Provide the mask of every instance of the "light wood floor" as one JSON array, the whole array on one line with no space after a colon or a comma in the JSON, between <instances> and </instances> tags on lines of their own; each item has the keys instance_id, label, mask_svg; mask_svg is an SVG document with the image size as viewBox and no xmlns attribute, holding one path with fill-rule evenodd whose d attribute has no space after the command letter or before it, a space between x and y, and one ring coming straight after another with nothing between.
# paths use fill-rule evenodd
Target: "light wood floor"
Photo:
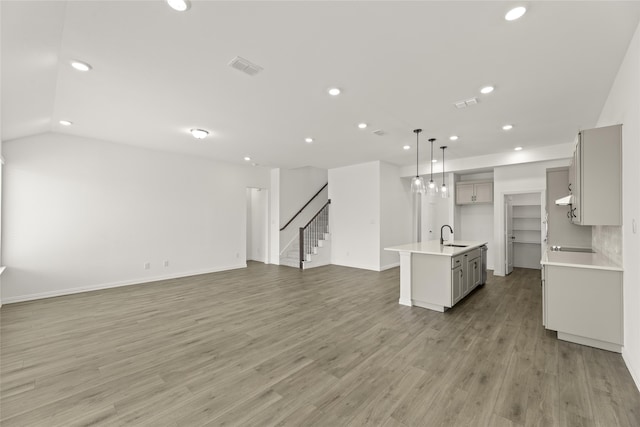
<instances>
[{"instance_id":1,"label":"light wood floor","mask_svg":"<svg viewBox=\"0 0 640 427\"><path fill-rule=\"evenodd\" d=\"M640 426L640 396L619 354L563 342L541 327L541 291L538 271L519 269L507 278L489 277L488 283L445 314L398 305L399 269L379 273L329 265L303 272L292 268L251 263L246 269L3 306L1 310L1 427L100 425L195 426L214 425L373 426Z\"/></svg>"}]
</instances>

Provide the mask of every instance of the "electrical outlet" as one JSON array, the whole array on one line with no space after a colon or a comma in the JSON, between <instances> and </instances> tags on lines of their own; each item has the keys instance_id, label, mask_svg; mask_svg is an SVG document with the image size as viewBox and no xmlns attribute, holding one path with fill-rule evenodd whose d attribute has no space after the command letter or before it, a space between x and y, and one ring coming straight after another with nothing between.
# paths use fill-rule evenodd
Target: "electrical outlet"
<instances>
[{"instance_id":1,"label":"electrical outlet","mask_svg":"<svg viewBox=\"0 0 640 427\"><path fill-rule=\"evenodd\" d=\"M169 260L165 260L164 263L164 267L166 267L164 268L169 267Z\"/></svg>"},{"instance_id":2,"label":"electrical outlet","mask_svg":"<svg viewBox=\"0 0 640 427\"><path fill-rule=\"evenodd\" d=\"M144 265L144 269L146 270L150 270L150 262L145 262Z\"/></svg>"}]
</instances>

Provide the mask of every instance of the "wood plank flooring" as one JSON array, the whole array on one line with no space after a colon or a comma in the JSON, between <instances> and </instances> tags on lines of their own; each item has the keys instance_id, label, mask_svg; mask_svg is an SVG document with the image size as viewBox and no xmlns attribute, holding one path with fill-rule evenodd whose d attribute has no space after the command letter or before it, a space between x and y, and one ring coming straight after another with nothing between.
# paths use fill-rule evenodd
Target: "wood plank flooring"
<instances>
[{"instance_id":1,"label":"wood plank flooring","mask_svg":"<svg viewBox=\"0 0 640 427\"><path fill-rule=\"evenodd\" d=\"M251 262L245 269L2 306L0 313L0 423L3 427L20 426L140 425L145 426L464 426L640 426L640 396L619 354L563 342L541 326L540 271L517 269L507 278L495 277L445 314L398 305L399 273L397 268L380 273L329 265L306 271Z\"/></svg>"}]
</instances>

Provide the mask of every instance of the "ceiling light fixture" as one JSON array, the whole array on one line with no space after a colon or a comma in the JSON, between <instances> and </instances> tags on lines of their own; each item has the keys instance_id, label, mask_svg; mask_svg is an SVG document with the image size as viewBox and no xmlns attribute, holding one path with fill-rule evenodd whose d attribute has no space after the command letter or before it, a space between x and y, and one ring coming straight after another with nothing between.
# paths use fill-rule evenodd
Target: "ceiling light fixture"
<instances>
[{"instance_id":1,"label":"ceiling light fixture","mask_svg":"<svg viewBox=\"0 0 640 427\"><path fill-rule=\"evenodd\" d=\"M411 146L410 148L410 145L404 145L403 148L405 150L410 150Z\"/></svg>"},{"instance_id":2,"label":"ceiling light fixture","mask_svg":"<svg viewBox=\"0 0 640 427\"><path fill-rule=\"evenodd\" d=\"M197 139L204 139L207 135L208 137L209 132L205 130L201 129L191 129L190 131L193 137Z\"/></svg>"},{"instance_id":3,"label":"ceiling light fixture","mask_svg":"<svg viewBox=\"0 0 640 427\"><path fill-rule=\"evenodd\" d=\"M182 12L188 10L190 7L190 1L188 0L167 0L168 5L174 10Z\"/></svg>"},{"instance_id":4,"label":"ceiling light fixture","mask_svg":"<svg viewBox=\"0 0 640 427\"><path fill-rule=\"evenodd\" d=\"M67 126L71 126L73 123L71 121L65 120L60 120L59 123L60 125Z\"/></svg>"},{"instance_id":5,"label":"ceiling light fixture","mask_svg":"<svg viewBox=\"0 0 640 427\"><path fill-rule=\"evenodd\" d=\"M310 144L311 143L315 140L312 139L314 138L309 137L305 138L305 142Z\"/></svg>"},{"instance_id":6,"label":"ceiling light fixture","mask_svg":"<svg viewBox=\"0 0 640 427\"><path fill-rule=\"evenodd\" d=\"M428 139L431 144L431 155L430 176L430 180L427 187L427 193L428 195L433 197L434 196L438 193L438 188L433 180L433 145L436 140L435 138Z\"/></svg>"},{"instance_id":7,"label":"ceiling light fixture","mask_svg":"<svg viewBox=\"0 0 640 427\"><path fill-rule=\"evenodd\" d=\"M363 129L367 128L368 125L365 123L359 123L358 126L358 128Z\"/></svg>"},{"instance_id":8,"label":"ceiling light fixture","mask_svg":"<svg viewBox=\"0 0 640 427\"><path fill-rule=\"evenodd\" d=\"M249 156L245 156L244 159L246 161L251 161L251 158Z\"/></svg>"},{"instance_id":9,"label":"ceiling light fixture","mask_svg":"<svg viewBox=\"0 0 640 427\"><path fill-rule=\"evenodd\" d=\"M514 125L508 124L502 127L503 130L507 131L512 129Z\"/></svg>"},{"instance_id":10,"label":"ceiling light fixture","mask_svg":"<svg viewBox=\"0 0 640 427\"><path fill-rule=\"evenodd\" d=\"M419 150L419 135L422 131L422 129L414 129L413 131L416 135L416 176L412 179L411 186L411 191L416 194L425 194L425 187L424 178L420 177L418 172Z\"/></svg>"},{"instance_id":11,"label":"ceiling light fixture","mask_svg":"<svg viewBox=\"0 0 640 427\"><path fill-rule=\"evenodd\" d=\"M443 182L441 188L441 197L443 198L447 198L449 197L449 193L445 182L445 159L444 155L446 147L448 146L442 146L441 145L443 162L442 171Z\"/></svg>"},{"instance_id":12,"label":"ceiling light fixture","mask_svg":"<svg viewBox=\"0 0 640 427\"><path fill-rule=\"evenodd\" d=\"M452 141L454 141L458 140L459 137L455 135L453 135L448 138Z\"/></svg>"},{"instance_id":13,"label":"ceiling light fixture","mask_svg":"<svg viewBox=\"0 0 640 427\"><path fill-rule=\"evenodd\" d=\"M523 6L519 6L512 9L507 12L505 16L505 20L509 21L513 21L518 19L524 15L526 13L527 9Z\"/></svg>"},{"instance_id":14,"label":"ceiling light fixture","mask_svg":"<svg viewBox=\"0 0 640 427\"><path fill-rule=\"evenodd\" d=\"M482 88L481 88L480 92L483 94L488 94L494 91L494 87L492 86L486 86Z\"/></svg>"},{"instance_id":15,"label":"ceiling light fixture","mask_svg":"<svg viewBox=\"0 0 640 427\"><path fill-rule=\"evenodd\" d=\"M86 72L91 70L92 68L90 64L81 61L73 60L69 63L73 68L79 71Z\"/></svg>"},{"instance_id":16,"label":"ceiling light fixture","mask_svg":"<svg viewBox=\"0 0 640 427\"><path fill-rule=\"evenodd\" d=\"M516 151L520 151L524 148L520 146L516 147L513 149Z\"/></svg>"},{"instance_id":17,"label":"ceiling light fixture","mask_svg":"<svg viewBox=\"0 0 640 427\"><path fill-rule=\"evenodd\" d=\"M332 96L336 96L340 94L341 92L342 91L338 88L330 88L328 91L328 93Z\"/></svg>"}]
</instances>

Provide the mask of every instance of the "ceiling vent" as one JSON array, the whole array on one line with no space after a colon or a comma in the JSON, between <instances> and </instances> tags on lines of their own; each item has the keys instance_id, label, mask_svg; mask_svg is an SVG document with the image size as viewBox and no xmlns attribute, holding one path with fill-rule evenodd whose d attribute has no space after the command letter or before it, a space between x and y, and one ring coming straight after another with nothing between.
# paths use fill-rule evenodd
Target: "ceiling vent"
<instances>
[{"instance_id":1,"label":"ceiling vent","mask_svg":"<svg viewBox=\"0 0 640 427\"><path fill-rule=\"evenodd\" d=\"M469 106L476 105L478 102L476 98L474 98L476 97L465 100L461 100L461 101L454 102L454 106L458 109L460 109L465 108Z\"/></svg>"},{"instance_id":2,"label":"ceiling vent","mask_svg":"<svg viewBox=\"0 0 640 427\"><path fill-rule=\"evenodd\" d=\"M241 57L237 56L231 60L228 65L251 76L253 76L257 74L264 69L258 65L251 62Z\"/></svg>"},{"instance_id":3,"label":"ceiling vent","mask_svg":"<svg viewBox=\"0 0 640 427\"><path fill-rule=\"evenodd\" d=\"M378 130L374 130L372 133L376 135L381 136L385 135L386 133L385 131L381 129L376 129Z\"/></svg>"}]
</instances>

